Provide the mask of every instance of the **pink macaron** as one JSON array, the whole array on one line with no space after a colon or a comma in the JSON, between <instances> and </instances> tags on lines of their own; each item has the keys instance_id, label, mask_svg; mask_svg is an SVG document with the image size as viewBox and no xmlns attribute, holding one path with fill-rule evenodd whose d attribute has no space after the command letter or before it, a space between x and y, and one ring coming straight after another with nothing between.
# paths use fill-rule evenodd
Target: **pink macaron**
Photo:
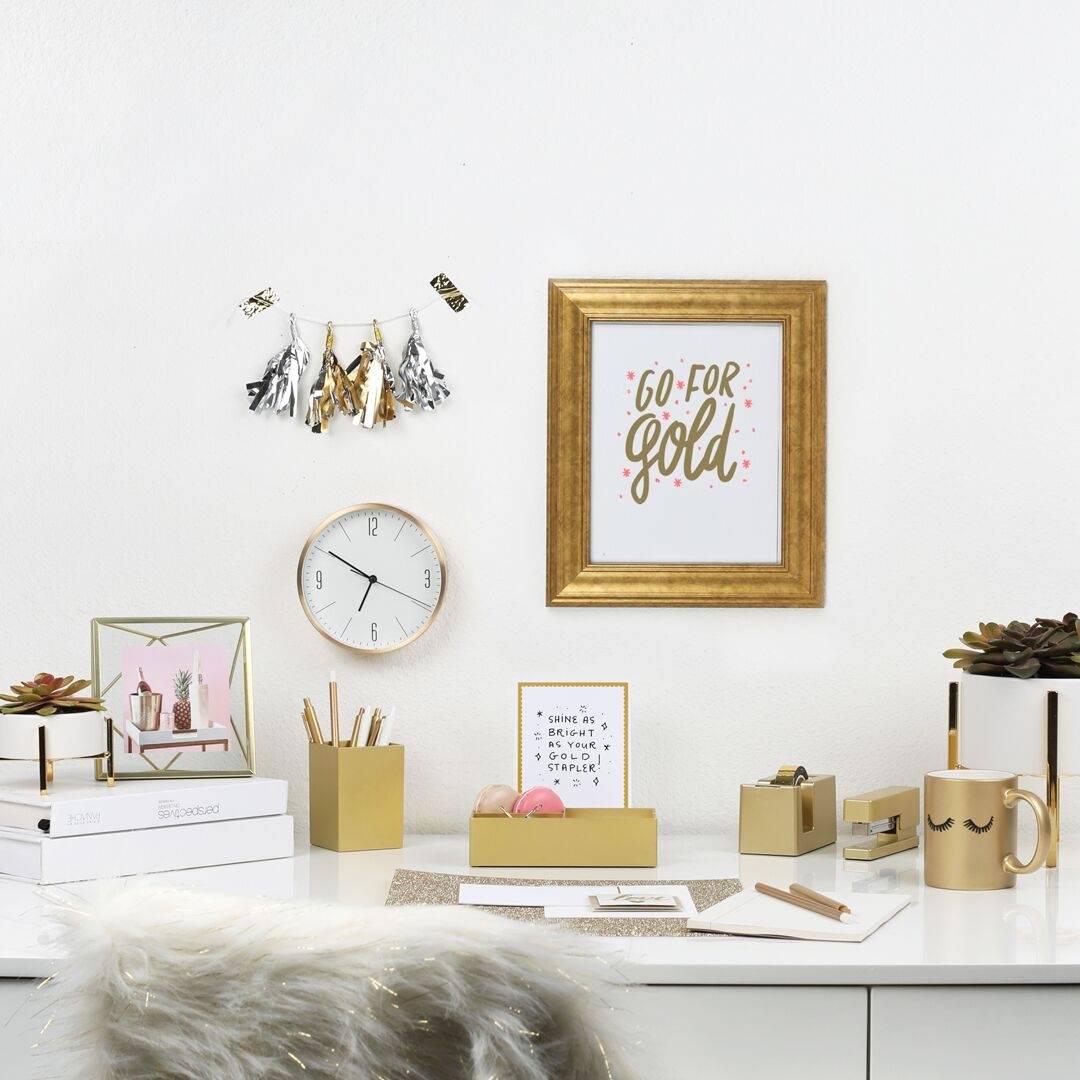
<instances>
[{"instance_id":1,"label":"pink macaron","mask_svg":"<svg viewBox=\"0 0 1080 1080\"><path fill-rule=\"evenodd\" d=\"M504 784L489 784L479 792L474 803L473 814L499 813L501 811L509 812L519 797L519 794L516 789Z\"/></svg>"},{"instance_id":2,"label":"pink macaron","mask_svg":"<svg viewBox=\"0 0 1080 1080\"><path fill-rule=\"evenodd\" d=\"M531 813L546 814L560 814L564 812L565 807L560 797L549 788L537 786L527 790L519 796L513 805L512 812L516 814L527 814Z\"/></svg>"}]
</instances>

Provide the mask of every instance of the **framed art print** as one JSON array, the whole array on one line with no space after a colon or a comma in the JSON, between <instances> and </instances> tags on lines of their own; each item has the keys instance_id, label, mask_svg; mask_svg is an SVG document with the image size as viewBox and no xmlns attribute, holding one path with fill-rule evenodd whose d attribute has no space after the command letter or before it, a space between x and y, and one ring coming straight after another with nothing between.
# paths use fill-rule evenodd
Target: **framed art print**
<instances>
[{"instance_id":1,"label":"framed art print","mask_svg":"<svg viewBox=\"0 0 1080 1080\"><path fill-rule=\"evenodd\" d=\"M254 744L250 640L247 618L213 618L130 617L93 619L91 671L93 693L104 701L113 731L116 779L254 776ZM104 771L97 762L97 779L104 779Z\"/></svg>"},{"instance_id":2,"label":"framed art print","mask_svg":"<svg viewBox=\"0 0 1080 1080\"><path fill-rule=\"evenodd\" d=\"M772 282L553 280L549 284L547 601L549 605L820 606L824 603L825 426L825 282Z\"/></svg>"},{"instance_id":3,"label":"framed art print","mask_svg":"<svg viewBox=\"0 0 1080 1080\"><path fill-rule=\"evenodd\" d=\"M567 808L629 808L629 737L628 684L624 682L527 682L518 684L518 790L523 792L535 786L547 787L559 794Z\"/></svg>"}]
</instances>

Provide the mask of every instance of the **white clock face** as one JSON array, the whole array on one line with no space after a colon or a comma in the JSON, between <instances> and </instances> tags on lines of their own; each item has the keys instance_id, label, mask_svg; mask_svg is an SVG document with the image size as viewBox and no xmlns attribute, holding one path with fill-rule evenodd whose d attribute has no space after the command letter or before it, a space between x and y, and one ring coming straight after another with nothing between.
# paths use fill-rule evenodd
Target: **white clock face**
<instances>
[{"instance_id":1,"label":"white clock face","mask_svg":"<svg viewBox=\"0 0 1080 1080\"><path fill-rule=\"evenodd\" d=\"M321 524L305 545L298 569L298 591L307 616L321 633L339 644L363 652L382 652L396 649L416 639L430 626L440 605L445 583L445 561L438 541L415 517L397 508L379 504L366 504L345 509Z\"/></svg>"}]
</instances>

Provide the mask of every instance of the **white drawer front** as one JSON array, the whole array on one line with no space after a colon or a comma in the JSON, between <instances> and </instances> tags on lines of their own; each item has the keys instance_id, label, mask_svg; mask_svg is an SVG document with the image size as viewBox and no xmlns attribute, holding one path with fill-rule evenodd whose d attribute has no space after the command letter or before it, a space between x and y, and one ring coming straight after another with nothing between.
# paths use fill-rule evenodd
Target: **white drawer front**
<instances>
[{"instance_id":1,"label":"white drawer front","mask_svg":"<svg viewBox=\"0 0 1080 1080\"><path fill-rule=\"evenodd\" d=\"M715 1080L722 1078L797 1076L802 1080L866 1080L867 990L860 988L721 986L634 986L614 998L615 1005L628 1011L645 1051L641 1075L653 1080Z\"/></svg>"},{"instance_id":2,"label":"white drawer front","mask_svg":"<svg viewBox=\"0 0 1080 1080\"><path fill-rule=\"evenodd\" d=\"M1056 1066L1053 1075L1072 1075L1080 1055L1080 986L1026 986L1022 987L888 987L871 989L870 1080L957 1080L964 1077L981 1080L1015 1080L1018 1075L1036 1076L1040 1066Z\"/></svg>"}]
</instances>

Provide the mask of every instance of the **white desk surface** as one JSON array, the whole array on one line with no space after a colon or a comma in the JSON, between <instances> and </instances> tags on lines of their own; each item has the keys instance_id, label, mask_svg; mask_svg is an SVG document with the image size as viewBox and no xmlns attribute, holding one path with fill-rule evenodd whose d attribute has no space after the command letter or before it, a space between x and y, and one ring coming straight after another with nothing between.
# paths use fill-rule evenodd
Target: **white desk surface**
<instances>
[{"instance_id":1,"label":"white desk surface","mask_svg":"<svg viewBox=\"0 0 1080 1080\"><path fill-rule=\"evenodd\" d=\"M530 877L657 879L672 878L739 877L750 887L760 879L783 887L796 880L825 892L904 892L913 903L866 941L858 944L726 937L626 940L617 943L617 971L630 983L713 985L1063 984L1080 982L1080 861L1067 844L1062 851L1063 868L1019 878L1016 889L960 893L923 887L919 851L908 851L872 863L844 862L836 845L796 859L737 855L732 842L713 836L660 837L661 863L655 870L534 869L471 869L468 865L466 836L409 836L403 850L341 854L301 846L293 859L156 875L152 878L234 894L381 906L396 867L452 873ZM54 951L45 940L45 902L40 887L0 880L0 976L43 976L53 970ZM87 896L95 883L50 888Z\"/></svg>"}]
</instances>

